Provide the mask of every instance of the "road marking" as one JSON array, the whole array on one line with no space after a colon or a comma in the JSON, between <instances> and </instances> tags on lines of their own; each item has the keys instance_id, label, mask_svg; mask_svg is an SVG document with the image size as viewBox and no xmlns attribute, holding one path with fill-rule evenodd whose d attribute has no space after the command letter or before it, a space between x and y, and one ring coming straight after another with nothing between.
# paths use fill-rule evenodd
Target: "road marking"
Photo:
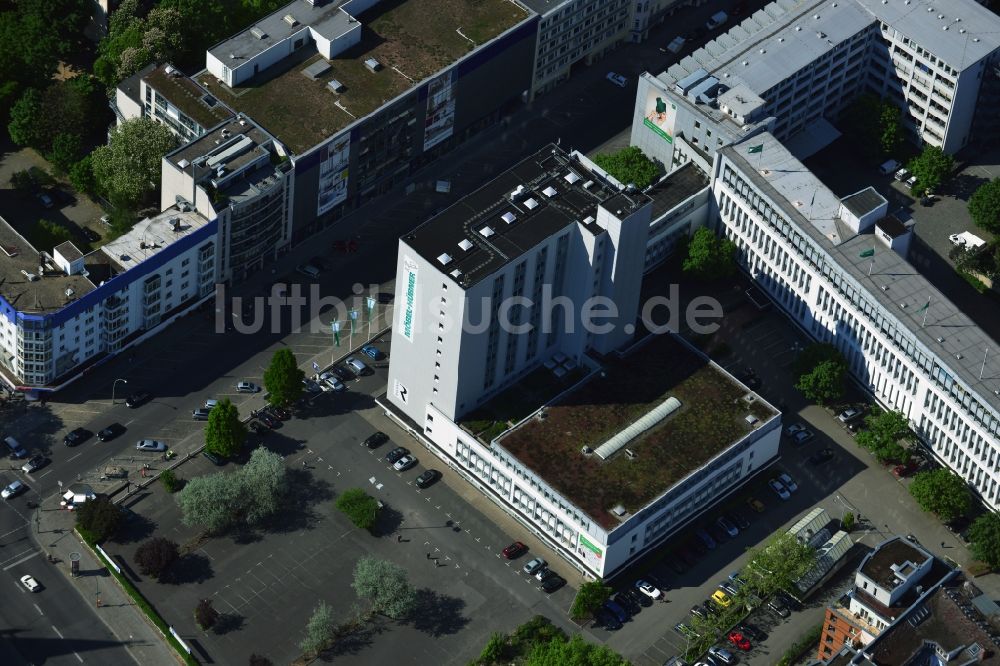
<instances>
[{"instance_id":1,"label":"road marking","mask_svg":"<svg viewBox=\"0 0 1000 666\"><path fill-rule=\"evenodd\" d=\"M127 427L133 423L136 419L131 419L124 424L125 427Z\"/></svg>"},{"instance_id":2,"label":"road marking","mask_svg":"<svg viewBox=\"0 0 1000 666\"><path fill-rule=\"evenodd\" d=\"M42 610L37 604L33 604L36 609L39 613L40 615L44 615L43 611Z\"/></svg>"},{"instance_id":3,"label":"road marking","mask_svg":"<svg viewBox=\"0 0 1000 666\"><path fill-rule=\"evenodd\" d=\"M75 652L73 653L80 663L84 663L84 661L80 655L77 653Z\"/></svg>"},{"instance_id":4,"label":"road marking","mask_svg":"<svg viewBox=\"0 0 1000 666\"><path fill-rule=\"evenodd\" d=\"M55 633L62 639L64 639L64 637L58 629L53 625L51 625L52 628Z\"/></svg>"},{"instance_id":5,"label":"road marking","mask_svg":"<svg viewBox=\"0 0 1000 666\"><path fill-rule=\"evenodd\" d=\"M82 455L82 452L81 452L67 460L67 462L70 462L74 460Z\"/></svg>"},{"instance_id":6,"label":"road marking","mask_svg":"<svg viewBox=\"0 0 1000 666\"><path fill-rule=\"evenodd\" d=\"M3 571L6 571L40 554L40 551L37 550L13 562L4 568Z\"/></svg>"}]
</instances>

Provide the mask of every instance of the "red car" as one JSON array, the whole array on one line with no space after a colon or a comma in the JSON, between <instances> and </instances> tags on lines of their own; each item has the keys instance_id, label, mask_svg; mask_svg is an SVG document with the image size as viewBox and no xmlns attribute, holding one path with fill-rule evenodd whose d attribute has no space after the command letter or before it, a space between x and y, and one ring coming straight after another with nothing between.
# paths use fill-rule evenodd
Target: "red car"
<instances>
[{"instance_id":1,"label":"red car","mask_svg":"<svg viewBox=\"0 0 1000 666\"><path fill-rule=\"evenodd\" d=\"M895 476L900 477L907 477L917 470L918 466L916 462L910 461L909 463L897 465L892 471Z\"/></svg>"},{"instance_id":2,"label":"red car","mask_svg":"<svg viewBox=\"0 0 1000 666\"><path fill-rule=\"evenodd\" d=\"M502 550L503 557L507 559L514 559L527 552L528 548L522 542L516 541Z\"/></svg>"},{"instance_id":3,"label":"red car","mask_svg":"<svg viewBox=\"0 0 1000 666\"><path fill-rule=\"evenodd\" d=\"M752 648L750 641L741 633L737 631L731 631L728 635L728 640L741 651L748 651Z\"/></svg>"}]
</instances>

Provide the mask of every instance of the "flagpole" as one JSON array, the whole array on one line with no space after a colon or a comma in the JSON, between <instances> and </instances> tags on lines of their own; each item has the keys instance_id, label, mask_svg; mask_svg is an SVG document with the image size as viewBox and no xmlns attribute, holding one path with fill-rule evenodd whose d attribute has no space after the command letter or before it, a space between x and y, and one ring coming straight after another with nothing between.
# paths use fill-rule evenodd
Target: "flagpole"
<instances>
[{"instance_id":1,"label":"flagpole","mask_svg":"<svg viewBox=\"0 0 1000 666\"><path fill-rule=\"evenodd\" d=\"M984 354L984 359L979 377L980 380L982 380L988 355L988 347L986 347Z\"/></svg>"}]
</instances>

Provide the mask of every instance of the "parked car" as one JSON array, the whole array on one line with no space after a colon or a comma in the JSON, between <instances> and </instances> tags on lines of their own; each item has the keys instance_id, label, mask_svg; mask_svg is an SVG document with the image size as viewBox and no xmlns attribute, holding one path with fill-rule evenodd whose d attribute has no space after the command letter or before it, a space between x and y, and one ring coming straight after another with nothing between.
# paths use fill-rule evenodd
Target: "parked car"
<instances>
[{"instance_id":1,"label":"parked car","mask_svg":"<svg viewBox=\"0 0 1000 666\"><path fill-rule=\"evenodd\" d=\"M738 571L731 572L728 576L729 581L738 587L742 587L747 584L745 580L742 576L741 571L737 570Z\"/></svg>"},{"instance_id":2,"label":"parked car","mask_svg":"<svg viewBox=\"0 0 1000 666\"><path fill-rule=\"evenodd\" d=\"M680 555L675 553L664 558L663 561L674 573L679 575L688 570L688 566L681 557Z\"/></svg>"},{"instance_id":3,"label":"parked car","mask_svg":"<svg viewBox=\"0 0 1000 666\"><path fill-rule=\"evenodd\" d=\"M138 441L135 448L139 451L154 452L163 452L167 450L167 446L164 442L157 440L145 439Z\"/></svg>"},{"instance_id":4,"label":"parked car","mask_svg":"<svg viewBox=\"0 0 1000 666\"><path fill-rule=\"evenodd\" d=\"M730 580L726 580L719 584L718 588L724 592L728 595L732 596L738 594L738 586L734 582Z\"/></svg>"},{"instance_id":5,"label":"parked car","mask_svg":"<svg viewBox=\"0 0 1000 666\"><path fill-rule=\"evenodd\" d=\"M790 616L790 611L786 605L778 598L772 598L767 604L767 608L777 615L781 618L786 618Z\"/></svg>"},{"instance_id":6,"label":"parked car","mask_svg":"<svg viewBox=\"0 0 1000 666\"><path fill-rule=\"evenodd\" d=\"M747 505L756 513L761 513L765 510L765 506L762 502L751 496L746 501Z\"/></svg>"},{"instance_id":7,"label":"parked car","mask_svg":"<svg viewBox=\"0 0 1000 666\"><path fill-rule=\"evenodd\" d=\"M728 608L732 603L732 598L723 590L720 589L713 592L710 600L722 608Z\"/></svg>"},{"instance_id":8,"label":"parked car","mask_svg":"<svg viewBox=\"0 0 1000 666\"><path fill-rule=\"evenodd\" d=\"M778 479L773 478L768 481L769 486L780 499L785 500L790 499L790 493Z\"/></svg>"},{"instance_id":9,"label":"parked car","mask_svg":"<svg viewBox=\"0 0 1000 666\"><path fill-rule=\"evenodd\" d=\"M393 465L394 471L401 472L407 470L416 465L417 461L415 457L407 454L398 459Z\"/></svg>"},{"instance_id":10,"label":"parked car","mask_svg":"<svg viewBox=\"0 0 1000 666\"><path fill-rule=\"evenodd\" d=\"M26 491L27 490L27 486L19 480L15 480L6 486L0 493L0 498L4 499L4 500L12 498Z\"/></svg>"},{"instance_id":11,"label":"parked car","mask_svg":"<svg viewBox=\"0 0 1000 666\"><path fill-rule=\"evenodd\" d=\"M821 450L809 457L808 460L812 465L821 465L833 459L834 455L834 450L828 447Z\"/></svg>"},{"instance_id":12,"label":"parked car","mask_svg":"<svg viewBox=\"0 0 1000 666\"><path fill-rule=\"evenodd\" d=\"M731 539L739 535L739 529L735 523L730 520L725 516L721 516L716 520L716 525L727 533Z\"/></svg>"},{"instance_id":13,"label":"parked car","mask_svg":"<svg viewBox=\"0 0 1000 666\"><path fill-rule=\"evenodd\" d=\"M25 588L31 593L38 592L41 588L40 584L30 575L25 575L20 578L20 581Z\"/></svg>"},{"instance_id":14,"label":"parked car","mask_svg":"<svg viewBox=\"0 0 1000 666\"><path fill-rule=\"evenodd\" d=\"M805 426L799 423L792 423L784 428L784 432L786 436L792 437L799 432L805 430Z\"/></svg>"},{"instance_id":15,"label":"parked car","mask_svg":"<svg viewBox=\"0 0 1000 666\"><path fill-rule=\"evenodd\" d=\"M613 83L615 85L621 88L626 88L628 81L624 76L611 71L606 74L606 79Z\"/></svg>"},{"instance_id":16,"label":"parked car","mask_svg":"<svg viewBox=\"0 0 1000 666\"><path fill-rule=\"evenodd\" d=\"M730 538L726 530L714 522L708 526L707 530L718 545L726 542Z\"/></svg>"},{"instance_id":17,"label":"parked car","mask_svg":"<svg viewBox=\"0 0 1000 666\"><path fill-rule=\"evenodd\" d=\"M627 591L618 592L612 599L612 601L623 607L631 618L641 612L641 607L637 601Z\"/></svg>"},{"instance_id":18,"label":"parked car","mask_svg":"<svg viewBox=\"0 0 1000 666\"><path fill-rule=\"evenodd\" d=\"M336 365L330 368L330 372L334 374L340 379L345 382L355 379L355 375L348 369L341 365Z\"/></svg>"},{"instance_id":19,"label":"parked car","mask_svg":"<svg viewBox=\"0 0 1000 666\"><path fill-rule=\"evenodd\" d=\"M29 474L45 466L49 462L48 458L40 454L36 454L29 459L21 468L24 473Z\"/></svg>"},{"instance_id":20,"label":"parked car","mask_svg":"<svg viewBox=\"0 0 1000 666\"><path fill-rule=\"evenodd\" d=\"M515 559L528 551L528 547L520 541L515 541L503 549L502 552L503 557L508 560Z\"/></svg>"},{"instance_id":21,"label":"parked car","mask_svg":"<svg viewBox=\"0 0 1000 666\"><path fill-rule=\"evenodd\" d=\"M296 267L296 272L309 278L314 279L320 275L320 271L316 267L311 265L307 263L308 264L302 264Z\"/></svg>"},{"instance_id":22,"label":"parked car","mask_svg":"<svg viewBox=\"0 0 1000 666\"><path fill-rule=\"evenodd\" d=\"M793 493L797 491L798 487L797 485L789 474L783 472L778 475L778 478L790 493Z\"/></svg>"},{"instance_id":23,"label":"parked car","mask_svg":"<svg viewBox=\"0 0 1000 666\"><path fill-rule=\"evenodd\" d=\"M617 617L607 609L600 608L595 615L595 619L599 625L600 625L611 631L615 631L622 628L623 624L619 621Z\"/></svg>"},{"instance_id":24,"label":"parked car","mask_svg":"<svg viewBox=\"0 0 1000 666\"><path fill-rule=\"evenodd\" d=\"M662 598L662 591L644 579L639 579L634 583L635 589L647 597L654 600Z\"/></svg>"},{"instance_id":25,"label":"parked car","mask_svg":"<svg viewBox=\"0 0 1000 666\"><path fill-rule=\"evenodd\" d=\"M410 453L409 450L404 447L396 447L387 453L385 457L386 461L391 464L395 464L399 460Z\"/></svg>"},{"instance_id":26,"label":"parked car","mask_svg":"<svg viewBox=\"0 0 1000 666\"><path fill-rule=\"evenodd\" d=\"M207 450L203 450L202 455L214 465L217 466L223 466L227 463L223 458L216 454L212 452Z\"/></svg>"},{"instance_id":27,"label":"parked car","mask_svg":"<svg viewBox=\"0 0 1000 666\"><path fill-rule=\"evenodd\" d=\"M98 439L102 442L106 442L112 440L125 432L127 428L119 423L113 423L98 432Z\"/></svg>"},{"instance_id":28,"label":"parked car","mask_svg":"<svg viewBox=\"0 0 1000 666\"><path fill-rule=\"evenodd\" d=\"M854 407L849 407L841 412L837 417L839 421L845 424L858 418L863 415L862 411Z\"/></svg>"},{"instance_id":29,"label":"parked car","mask_svg":"<svg viewBox=\"0 0 1000 666\"><path fill-rule=\"evenodd\" d=\"M706 548L710 550L714 550L717 546L716 542L713 538L706 530L702 529L698 529L695 534L701 542Z\"/></svg>"},{"instance_id":30,"label":"parked car","mask_svg":"<svg viewBox=\"0 0 1000 666\"><path fill-rule=\"evenodd\" d=\"M904 182L910 175L910 172L905 168L901 168L895 172L894 177L896 181Z\"/></svg>"},{"instance_id":31,"label":"parked car","mask_svg":"<svg viewBox=\"0 0 1000 666\"><path fill-rule=\"evenodd\" d=\"M329 264L322 257L318 256L314 256L309 260L308 264L314 267L320 271L327 270Z\"/></svg>"},{"instance_id":32,"label":"parked car","mask_svg":"<svg viewBox=\"0 0 1000 666\"><path fill-rule=\"evenodd\" d=\"M736 663L736 658L730 651L720 647L713 646L708 649L709 655L715 660L720 663L728 665Z\"/></svg>"},{"instance_id":33,"label":"parked car","mask_svg":"<svg viewBox=\"0 0 1000 666\"><path fill-rule=\"evenodd\" d=\"M35 195L43 207L47 209L53 208L54 204L53 200L47 193L43 192L39 192Z\"/></svg>"},{"instance_id":34,"label":"parked car","mask_svg":"<svg viewBox=\"0 0 1000 666\"><path fill-rule=\"evenodd\" d=\"M437 481L441 476L440 472L429 468L419 475L415 480L415 485L419 488L423 489L428 487Z\"/></svg>"},{"instance_id":35,"label":"parked car","mask_svg":"<svg viewBox=\"0 0 1000 666\"><path fill-rule=\"evenodd\" d=\"M915 187L918 181L917 177L912 175L905 181L905 185L910 188L911 188Z\"/></svg>"},{"instance_id":36,"label":"parked car","mask_svg":"<svg viewBox=\"0 0 1000 666\"><path fill-rule=\"evenodd\" d=\"M282 421L288 420L292 417L292 413L287 409L274 405L269 405L263 408L263 411Z\"/></svg>"},{"instance_id":37,"label":"parked car","mask_svg":"<svg viewBox=\"0 0 1000 666\"><path fill-rule=\"evenodd\" d=\"M382 359L386 356L381 351L372 345L369 344L362 347L361 352L373 360L377 361Z\"/></svg>"},{"instance_id":38,"label":"parked car","mask_svg":"<svg viewBox=\"0 0 1000 666\"><path fill-rule=\"evenodd\" d=\"M307 393L316 394L322 392L323 388L317 383L311 379L307 378L303 378L302 382L304 389Z\"/></svg>"},{"instance_id":39,"label":"parked car","mask_svg":"<svg viewBox=\"0 0 1000 666\"><path fill-rule=\"evenodd\" d=\"M544 578L541 583L542 590L547 593L551 593L557 590L566 584L566 580L562 577L549 570L549 575Z\"/></svg>"},{"instance_id":40,"label":"parked car","mask_svg":"<svg viewBox=\"0 0 1000 666\"><path fill-rule=\"evenodd\" d=\"M372 373L371 369L360 359L356 357L350 357L345 360L346 365L358 378Z\"/></svg>"},{"instance_id":41,"label":"parked car","mask_svg":"<svg viewBox=\"0 0 1000 666\"><path fill-rule=\"evenodd\" d=\"M536 557L526 563L522 569L525 574L533 576L540 571L547 568L547 563L542 557Z\"/></svg>"},{"instance_id":42,"label":"parked car","mask_svg":"<svg viewBox=\"0 0 1000 666\"><path fill-rule=\"evenodd\" d=\"M751 523L743 511L737 509L733 509L723 515L737 526L741 531L749 528Z\"/></svg>"},{"instance_id":43,"label":"parked car","mask_svg":"<svg viewBox=\"0 0 1000 666\"><path fill-rule=\"evenodd\" d=\"M629 621L630 616L624 608L613 600L604 601L603 607L615 615L618 620L623 623Z\"/></svg>"},{"instance_id":44,"label":"parked car","mask_svg":"<svg viewBox=\"0 0 1000 666\"><path fill-rule=\"evenodd\" d=\"M252 382L246 381L241 381L237 383L236 388L237 392L242 393L256 393L261 390L259 386Z\"/></svg>"},{"instance_id":45,"label":"parked car","mask_svg":"<svg viewBox=\"0 0 1000 666\"><path fill-rule=\"evenodd\" d=\"M813 432L808 429L803 429L795 434L792 438L795 445L802 445L812 440L815 436Z\"/></svg>"},{"instance_id":46,"label":"parked car","mask_svg":"<svg viewBox=\"0 0 1000 666\"><path fill-rule=\"evenodd\" d=\"M94 243L100 241L101 236L91 229L87 227L83 227L80 229L80 233L87 242Z\"/></svg>"},{"instance_id":47,"label":"parked car","mask_svg":"<svg viewBox=\"0 0 1000 666\"><path fill-rule=\"evenodd\" d=\"M709 615L701 605L694 605L690 610L690 614L701 619L708 619Z\"/></svg>"},{"instance_id":48,"label":"parked car","mask_svg":"<svg viewBox=\"0 0 1000 666\"><path fill-rule=\"evenodd\" d=\"M338 377L331 372L324 372L319 377L322 383L326 385L329 390L338 391L342 391L346 389L346 387Z\"/></svg>"},{"instance_id":49,"label":"parked car","mask_svg":"<svg viewBox=\"0 0 1000 666\"><path fill-rule=\"evenodd\" d=\"M892 471L893 474L898 477L906 477L911 475L917 470L919 466L917 462L911 460L904 464L900 464L895 466Z\"/></svg>"},{"instance_id":50,"label":"parked car","mask_svg":"<svg viewBox=\"0 0 1000 666\"><path fill-rule=\"evenodd\" d=\"M621 591L632 599L640 606L644 608L652 606L654 600L634 588L627 588Z\"/></svg>"},{"instance_id":51,"label":"parked car","mask_svg":"<svg viewBox=\"0 0 1000 666\"><path fill-rule=\"evenodd\" d=\"M762 631L755 626L749 623L743 623L735 627L735 630L743 634L753 640L759 642L766 640L767 634Z\"/></svg>"},{"instance_id":52,"label":"parked car","mask_svg":"<svg viewBox=\"0 0 1000 666\"><path fill-rule=\"evenodd\" d=\"M211 410L204 408L199 408L192 411L192 418L197 421L207 421Z\"/></svg>"},{"instance_id":53,"label":"parked car","mask_svg":"<svg viewBox=\"0 0 1000 666\"><path fill-rule=\"evenodd\" d=\"M388 436L383 432L377 431L364 440L363 444L366 448L373 449L379 447L388 440Z\"/></svg>"},{"instance_id":54,"label":"parked car","mask_svg":"<svg viewBox=\"0 0 1000 666\"><path fill-rule=\"evenodd\" d=\"M64 440L64 445L71 447L76 446L85 441L93 434L90 431L83 428L76 428L65 435ZM104 437L100 437L101 441L107 441ZM101 433L106 432L102 430Z\"/></svg>"},{"instance_id":55,"label":"parked car","mask_svg":"<svg viewBox=\"0 0 1000 666\"><path fill-rule=\"evenodd\" d=\"M146 391L136 391L128 396L125 401L125 405L129 408L136 408L147 402L152 397L150 393Z\"/></svg>"}]
</instances>

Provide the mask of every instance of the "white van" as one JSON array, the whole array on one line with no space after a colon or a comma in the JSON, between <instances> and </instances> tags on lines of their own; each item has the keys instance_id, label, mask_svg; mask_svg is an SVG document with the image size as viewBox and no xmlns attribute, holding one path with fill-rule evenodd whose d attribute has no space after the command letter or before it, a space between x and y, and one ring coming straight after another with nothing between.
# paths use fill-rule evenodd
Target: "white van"
<instances>
[{"instance_id":1,"label":"white van","mask_svg":"<svg viewBox=\"0 0 1000 666\"><path fill-rule=\"evenodd\" d=\"M728 20L727 12L721 11L712 16L705 24L706 29L709 31L715 30L725 24Z\"/></svg>"},{"instance_id":2,"label":"white van","mask_svg":"<svg viewBox=\"0 0 1000 666\"><path fill-rule=\"evenodd\" d=\"M13 436L6 436L3 441L13 456L14 457L20 459L27 457L27 452Z\"/></svg>"}]
</instances>

